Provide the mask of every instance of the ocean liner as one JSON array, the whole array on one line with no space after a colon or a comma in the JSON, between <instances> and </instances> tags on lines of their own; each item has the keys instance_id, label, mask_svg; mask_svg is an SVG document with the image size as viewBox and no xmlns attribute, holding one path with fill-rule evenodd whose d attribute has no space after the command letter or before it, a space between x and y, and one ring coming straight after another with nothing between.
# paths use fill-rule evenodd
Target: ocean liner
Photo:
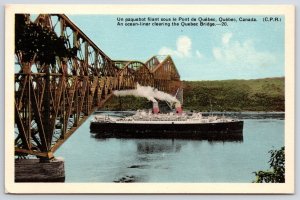
<instances>
[{"instance_id":1,"label":"ocean liner","mask_svg":"<svg viewBox=\"0 0 300 200\"><path fill-rule=\"evenodd\" d=\"M183 111L180 104L176 104L175 108L176 112L164 113L160 113L158 103L154 101L152 111L139 110L132 116L122 118L118 118L106 115L95 115L90 124L90 131L97 134L97 137L110 138L108 137L123 138L168 138L191 139L231 140L241 140L243 137L243 121L241 120L230 118L223 116L205 116L200 113L195 112L188 114Z\"/></svg>"}]
</instances>

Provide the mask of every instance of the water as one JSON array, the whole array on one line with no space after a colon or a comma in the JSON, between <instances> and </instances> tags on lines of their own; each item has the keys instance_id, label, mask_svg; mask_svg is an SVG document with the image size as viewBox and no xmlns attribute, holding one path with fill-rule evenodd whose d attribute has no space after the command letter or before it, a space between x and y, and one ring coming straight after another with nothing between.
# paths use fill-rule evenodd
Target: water
<instances>
[{"instance_id":1,"label":"water","mask_svg":"<svg viewBox=\"0 0 300 200\"><path fill-rule=\"evenodd\" d=\"M284 145L284 120L278 119L244 119L244 134L243 141L208 141L204 140L140 139L97 139L93 137L89 131L89 124L90 118L65 142L55 154L56 157L63 157L65 160L66 178L66 182L114 182L123 181L146 182L171 182L222 183L235 183L239 182L246 183L252 182L255 178L253 171L264 170L269 168L268 162L269 156L268 151L274 148L278 149Z\"/></svg>"}]
</instances>

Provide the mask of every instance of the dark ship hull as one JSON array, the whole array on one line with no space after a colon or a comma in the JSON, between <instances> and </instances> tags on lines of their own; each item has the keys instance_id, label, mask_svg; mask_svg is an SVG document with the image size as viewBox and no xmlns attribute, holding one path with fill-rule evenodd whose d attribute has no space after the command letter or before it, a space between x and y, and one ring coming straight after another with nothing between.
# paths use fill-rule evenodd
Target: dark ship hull
<instances>
[{"instance_id":1,"label":"dark ship hull","mask_svg":"<svg viewBox=\"0 0 300 200\"><path fill-rule=\"evenodd\" d=\"M229 122L205 123L143 123L120 123L98 122L91 122L90 126L90 130L92 133L96 133L96 137L103 138L115 137L116 138L160 138L195 139L222 140L243 140L243 121L231 121Z\"/></svg>"}]
</instances>

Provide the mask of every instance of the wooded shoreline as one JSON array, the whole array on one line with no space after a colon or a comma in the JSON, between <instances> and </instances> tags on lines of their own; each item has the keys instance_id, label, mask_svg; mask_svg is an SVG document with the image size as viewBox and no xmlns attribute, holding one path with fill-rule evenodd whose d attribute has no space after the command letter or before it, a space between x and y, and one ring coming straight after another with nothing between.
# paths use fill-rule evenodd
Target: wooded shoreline
<instances>
[{"instance_id":1,"label":"wooded shoreline","mask_svg":"<svg viewBox=\"0 0 300 200\"><path fill-rule=\"evenodd\" d=\"M228 111L240 112L245 111L285 112L285 92L284 77L277 77L275 78L270 78L246 80L229 80L207 81L183 81L183 91L184 101L183 106L185 110L191 110L204 112L215 111L223 112ZM147 100L148 99L130 96L122 97L114 97L106 103L102 110L127 110L148 109L152 107L152 103Z\"/></svg>"}]
</instances>

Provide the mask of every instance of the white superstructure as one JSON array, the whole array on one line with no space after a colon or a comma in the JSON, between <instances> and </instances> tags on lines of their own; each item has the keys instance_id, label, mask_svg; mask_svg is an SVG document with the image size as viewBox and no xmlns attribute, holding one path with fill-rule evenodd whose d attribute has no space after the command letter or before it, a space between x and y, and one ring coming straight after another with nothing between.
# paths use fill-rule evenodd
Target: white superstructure
<instances>
[{"instance_id":1,"label":"white superstructure","mask_svg":"<svg viewBox=\"0 0 300 200\"><path fill-rule=\"evenodd\" d=\"M203 116L202 113L193 113L192 115L188 115L184 112L180 114L174 113L172 112L164 114L153 114L151 111L147 112L143 110L139 110L132 116L123 118L119 118L113 117L106 115L96 115L92 121L92 122L113 123L124 123L129 124L127 123L152 124L185 124L206 123L220 123L236 121L236 120L230 118L226 118L223 116L220 117L216 116Z\"/></svg>"}]
</instances>

